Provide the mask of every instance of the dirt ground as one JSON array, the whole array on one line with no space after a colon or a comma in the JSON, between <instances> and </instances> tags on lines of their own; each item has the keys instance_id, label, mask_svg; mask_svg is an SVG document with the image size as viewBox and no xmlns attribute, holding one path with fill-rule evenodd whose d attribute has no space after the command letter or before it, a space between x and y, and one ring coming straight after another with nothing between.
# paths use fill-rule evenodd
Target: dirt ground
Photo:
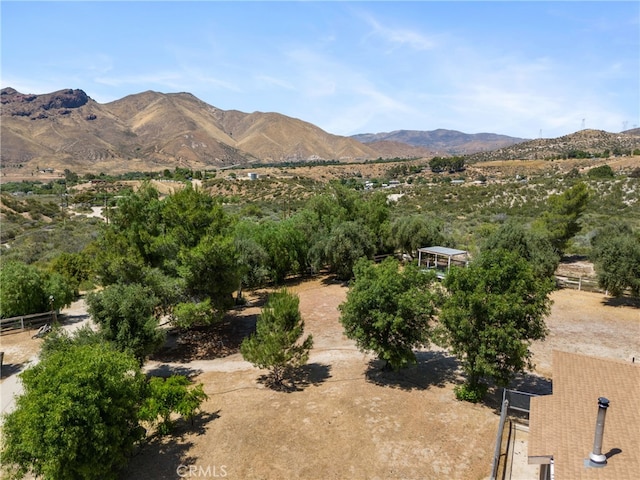
<instances>
[{"instance_id":1,"label":"dirt ground","mask_svg":"<svg viewBox=\"0 0 640 480\"><path fill-rule=\"evenodd\" d=\"M209 398L203 405L203 414L192 424L177 422L176 436L168 439L153 438L137 451L122 479L228 478L233 479L480 479L489 476L498 419L495 399L479 406L454 400L453 388L458 380L456 360L437 348L418 353L419 365L399 374L381 372L376 361L356 349L353 343L342 335L338 307L346 297L347 286L321 277L289 286L300 298L300 307L305 323L305 332L313 335L314 347L307 367L297 381L297 389L289 392L274 391L262 383L263 372L249 365L235 352L240 339L252 329L266 294L258 291L249 305L236 311L226 326L193 332L188 336L169 336L168 347L145 366L152 373L165 375L173 372L190 375L196 382L202 382ZM554 304L547 322L550 332L546 341L531 346L537 374L526 374L513 384L522 390L546 392L550 391L551 351L558 349L623 360L640 357L640 308L593 293L562 290L552 293ZM1 336L5 362L16 364L38 351L40 340L32 340L29 332ZM73 322L82 319L82 302L71 310Z\"/></svg>"},{"instance_id":2,"label":"dirt ground","mask_svg":"<svg viewBox=\"0 0 640 480\"><path fill-rule=\"evenodd\" d=\"M454 400L453 388L458 380L456 360L436 348L419 353L419 365L399 374L382 373L371 356L359 352L351 341L343 337L337 306L346 298L346 286L317 278L289 288L300 296L300 308L306 323L305 331L314 336L314 346L308 366L295 391L287 393L270 390L260 380L265 373L244 362L238 353L211 360L212 351L204 352L202 360L194 359L184 363L155 361L150 364L151 371L166 374L172 371L192 375L195 380L203 383L209 399L204 405L204 416L192 427L182 425L179 438L161 441L155 439L138 452L124 478L179 479L179 467L205 478L225 477L235 479L480 479L489 476L498 418L495 399L478 406ZM545 393L550 391L551 351L557 349L626 360L640 355L640 309L612 301L601 294L562 290L553 293L554 306L547 321L550 331L547 341L534 344L532 348L538 375L524 375L513 384L517 388ZM236 333L244 331L256 320L260 304L244 308L235 318ZM216 341L231 345L233 340L216 337Z\"/></svg>"}]
</instances>

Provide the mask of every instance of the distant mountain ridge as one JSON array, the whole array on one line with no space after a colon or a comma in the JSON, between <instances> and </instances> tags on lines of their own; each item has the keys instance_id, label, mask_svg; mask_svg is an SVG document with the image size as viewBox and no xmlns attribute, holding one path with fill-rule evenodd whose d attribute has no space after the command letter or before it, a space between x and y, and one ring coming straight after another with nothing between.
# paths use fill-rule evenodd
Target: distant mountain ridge
<instances>
[{"instance_id":1,"label":"distant mountain ridge","mask_svg":"<svg viewBox=\"0 0 640 480\"><path fill-rule=\"evenodd\" d=\"M43 95L23 94L10 87L0 90L1 115L0 130L0 164L3 170L14 168L32 172L40 169L70 170L80 173L121 173L133 171L155 171L179 167L201 169L328 160L344 162L400 158L430 158L434 156L465 155L472 161L515 158L547 158L576 149L597 152L640 148L640 138L636 130L615 134L599 131L584 131L557 139L528 140L491 133L467 134L457 131L440 129L428 132L409 130L346 137L331 134L308 122L273 112L246 113L235 110L222 110L208 104L189 93L163 93L147 91L104 104L97 103L82 90L67 89Z\"/></svg>"},{"instance_id":2,"label":"distant mountain ridge","mask_svg":"<svg viewBox=\"0 0 640 480\"><path fill-rule=\"evenodd\" d=\"M496 160L536 160L575 155L579 153L586 153L597 155L607 152L612 155L628 154L640 150L640 129L633 129L618 133L612 133L601 130L589 129L584 129L558 138L536 139L486 152L480 152L467 156L469 162L478 162Z\"/></svg>"},{"instance_id":3,"label":"distant mountain ridge","mask_svg":"<svg viewBox=\"0 0 640 480\"><path fill-rule=\"evenodd\" d=\"M424 148L441 155L463 155L488 150L493 150L526 141L526 139L491 133L468 134L454 130L438 129L433 131L399 130L389 132L357 134L350 137L366 144L370 144L385 141L399 142L418 147Z\"/></svg>"},{"instance_id":4,"label":"distant mountain ridge","mask_svg":"<svg viewBox=\"0 0 640 480\"><path fill-rule=\"evenodd\" d=\"M97 103L80 90L65 90L43 95L26 95L7 87L0 92L2 109L1 136L1 165L43 166L78 171L110 171L119 172L144 169L153 170L178 167L205 168L298 161L328 160L351 161L378 158L379 152L350 138L330 134L310 123L277 113L227 111L211 106L188 93L174 93L166 94L150 91L134 94L106 104Z\"/></svg>"}]
</instances>

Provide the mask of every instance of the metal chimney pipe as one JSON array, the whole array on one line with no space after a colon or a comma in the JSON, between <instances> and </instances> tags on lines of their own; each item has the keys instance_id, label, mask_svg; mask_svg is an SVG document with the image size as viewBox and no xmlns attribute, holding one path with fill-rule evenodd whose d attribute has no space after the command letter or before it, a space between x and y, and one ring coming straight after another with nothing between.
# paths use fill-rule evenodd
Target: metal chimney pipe
<instances>
[{"instance_id":1,"label":"metal chimney pipe","mask_svg":"<svg viewBox=\"0 0 640 480\"><path fill-rule=\"evenodd\" d=\"M598 412L595 433L593 450L589 455L589 465L595 467L601 467L605 466L607 462L606 455L602 454L602 445L606 411L609 406L609 400L604 397L598 397Z\"/></svg>"}]
</instances>

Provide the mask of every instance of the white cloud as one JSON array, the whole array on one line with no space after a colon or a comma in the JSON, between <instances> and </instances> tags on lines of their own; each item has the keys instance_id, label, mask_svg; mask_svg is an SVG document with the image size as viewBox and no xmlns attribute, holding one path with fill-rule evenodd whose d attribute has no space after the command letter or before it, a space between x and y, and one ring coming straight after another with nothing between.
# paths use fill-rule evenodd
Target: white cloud
<instances>
[{"instance_id":1,"label":"white cloud","mask_svg":"<svg viewBox=\"0 0 640 480\"><path fill-rule=\"evenodd\" d=\"M287 90L293 90L295 89L291 82L287 80L263 74L259 74L255 76L255 79L258 84L262 84L267 87L271 85Z\"/></svg>"},{"instance_id":2,"label":"white cloud","mask_svg":"<svg viewBox=\"0 0 640 480\"><path fill-rule=\"evenodd\" d=\"M381 39L395 48L405 46L418 51L424 51L433 49L436 45L435 41L431 38L417 31L407 28L390 27L383 24L371 15L366 14L361 16L372 30L367 36Z\"/></svg>"}]
</instances>

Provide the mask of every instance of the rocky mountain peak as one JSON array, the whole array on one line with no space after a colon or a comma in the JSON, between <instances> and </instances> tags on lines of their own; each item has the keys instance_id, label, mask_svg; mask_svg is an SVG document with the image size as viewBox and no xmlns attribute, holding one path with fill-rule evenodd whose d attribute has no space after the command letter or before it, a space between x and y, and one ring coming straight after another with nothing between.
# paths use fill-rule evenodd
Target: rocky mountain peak
<instances>
[{"instance_id":1,"label":"rocky mountain peak","mask_svg":"<svg viewBox=\"0 0 640 480\"><path fill-rule=\"evenodd\" d=\"M58 113L66 114L65 110L78 108L86 104L90 98L82 89L66 89L47 94L40 95L30 94L23 94L12 88L4 88L0 93L0 101L4 115L19 116L25 116L35 118L45 118L51 114Z\"/></svg>"}]
</instances>

